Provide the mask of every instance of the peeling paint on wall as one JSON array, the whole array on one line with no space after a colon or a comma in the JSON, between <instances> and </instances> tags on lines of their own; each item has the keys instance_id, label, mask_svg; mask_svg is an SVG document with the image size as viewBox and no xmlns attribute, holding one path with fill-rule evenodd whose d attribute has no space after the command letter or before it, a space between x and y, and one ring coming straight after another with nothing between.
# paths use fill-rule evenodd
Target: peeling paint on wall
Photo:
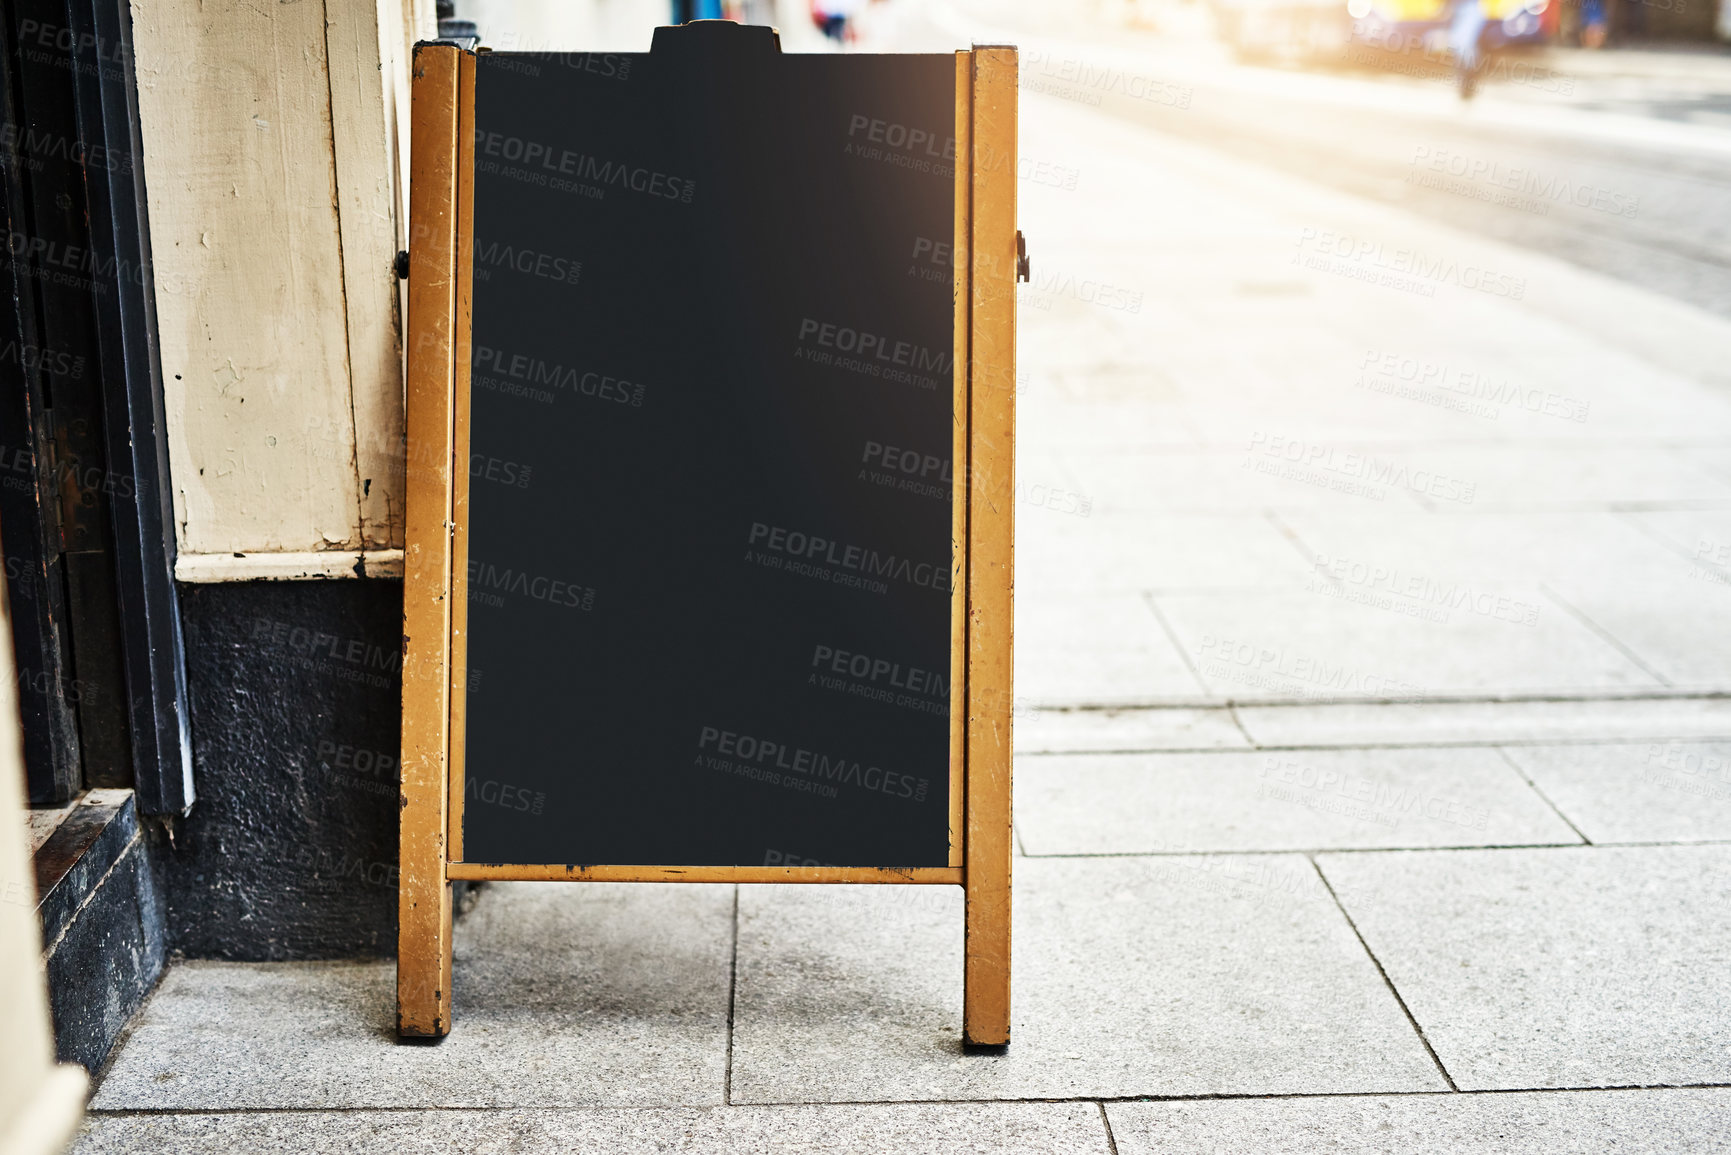
<instances>
[{"instance_id":1,"label":"peeling paint on wall","mask_svg":"<svg viewBox=\"0 0 1731 1155\"><path fill-rule=\"evenodd\" d=\"M399 285L391 268L401 241L407 146L407 62L411 40L432 28L431 4L407 0L330 0L261 6L171 0L133 5L134 33L180 560L182 580L231 580L296 571L370 573L370 555L402 549L403 439ZM307 565L299 554L348 554L347 565ZM274 553L298 555L287 565L268 560Z\"/></svg>"}]
</instances>

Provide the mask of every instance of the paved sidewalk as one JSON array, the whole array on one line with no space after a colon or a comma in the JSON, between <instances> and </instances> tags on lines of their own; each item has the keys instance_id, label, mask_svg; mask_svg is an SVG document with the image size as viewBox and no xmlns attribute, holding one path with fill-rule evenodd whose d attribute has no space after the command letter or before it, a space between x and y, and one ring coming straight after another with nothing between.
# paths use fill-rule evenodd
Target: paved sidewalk
<instances>
[{"instance_id":1,"label":"paved sidewalk","mask_svg":"<svg viewBox=\"0 0 1731 1155\"><path fill-rule=\"evenodd\" d=\"M1486 241L1033 92L1024 93L1022 211L1036 278L1022 295L1014 1046L1001 1058L960 1053L961 904L952 889L495 884L457 930L455 1033L435 1048L395 1045L391 964L180 964L170 971L101 1081L79 1150L1030 1152L1726 1151L1731 1145L1731 653L1731 401L1725 387L1731 323L1532 252ZM1393 280L1344 234L1522 283L1520 300L1468 288L1459 275Z\"/></svg>"}]
</instances>

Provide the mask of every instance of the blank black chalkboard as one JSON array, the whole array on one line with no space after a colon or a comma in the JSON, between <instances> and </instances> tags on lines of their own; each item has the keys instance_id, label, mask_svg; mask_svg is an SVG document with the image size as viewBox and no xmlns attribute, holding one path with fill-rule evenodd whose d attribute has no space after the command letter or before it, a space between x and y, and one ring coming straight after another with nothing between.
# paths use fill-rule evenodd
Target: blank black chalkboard
<instances>
[{"instance_id":1,"label":"blank black chalkboard","mask_svg":"<svg viewBox=\"0 0 1731 1155\"><path fill-rule=\"evenodd\" d=\"M466 669L461 800L463 862L940 867L950 863L950 741L955 57L782 55L767 28L663 29L649 54L481 54L475 65Z\"/></svg>"}]
</instances>

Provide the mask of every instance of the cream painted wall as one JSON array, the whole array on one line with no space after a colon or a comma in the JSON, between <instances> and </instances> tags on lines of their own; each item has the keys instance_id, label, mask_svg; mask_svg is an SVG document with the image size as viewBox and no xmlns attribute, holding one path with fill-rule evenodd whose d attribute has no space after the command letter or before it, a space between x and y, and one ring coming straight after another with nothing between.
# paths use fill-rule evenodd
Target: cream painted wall
<instances>
[{"instance_id":1,"label":"cream painted wall","mask_svg":"<svg viewBox=\"0 0 1731 1155\"><path fill-rule=\"evenodd\" d=\"M403 480L400 289L391 267L400 239L407 156L408 55L412 40L435 34L431 0L301 0L255 5L226 0L152 0L133 5L135 49L178 544L177 575L186 580L350 575L362 561L371 573L401 568Z\"/></svg>"}]
</instances>

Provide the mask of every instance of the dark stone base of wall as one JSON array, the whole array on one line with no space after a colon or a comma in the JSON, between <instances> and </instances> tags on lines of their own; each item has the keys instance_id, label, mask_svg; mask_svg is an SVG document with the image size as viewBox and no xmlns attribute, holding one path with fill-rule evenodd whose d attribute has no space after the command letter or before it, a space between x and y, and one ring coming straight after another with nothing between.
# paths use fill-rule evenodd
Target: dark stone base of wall
<instances>
[{"instance_id":1,"label":"dark stone base of wall","mask_svg":"<svg viewBox=\"0 0 1731 1155\"><path fill-rule=\"evenodd\" d=\"M98 791L76 806L35 855L45 961L58 1058L97 1071L128 1020L159 980L168 955L163 840L154 829L141 825L132 791Z\"/></svg>"},{"instance_id":2,"label":"dark stone base of wall","mask_svg":"<svg viewBox=\"0 0 1731 1155\"><path fill-rule=\"evenodd\" d=\"M172 947L189 957L246 960L280 960L387 956L395 953L402 586L398 580L336 580L180 585L198 801L179 824L166 860Z\"/></svg>"}]
</instances>

